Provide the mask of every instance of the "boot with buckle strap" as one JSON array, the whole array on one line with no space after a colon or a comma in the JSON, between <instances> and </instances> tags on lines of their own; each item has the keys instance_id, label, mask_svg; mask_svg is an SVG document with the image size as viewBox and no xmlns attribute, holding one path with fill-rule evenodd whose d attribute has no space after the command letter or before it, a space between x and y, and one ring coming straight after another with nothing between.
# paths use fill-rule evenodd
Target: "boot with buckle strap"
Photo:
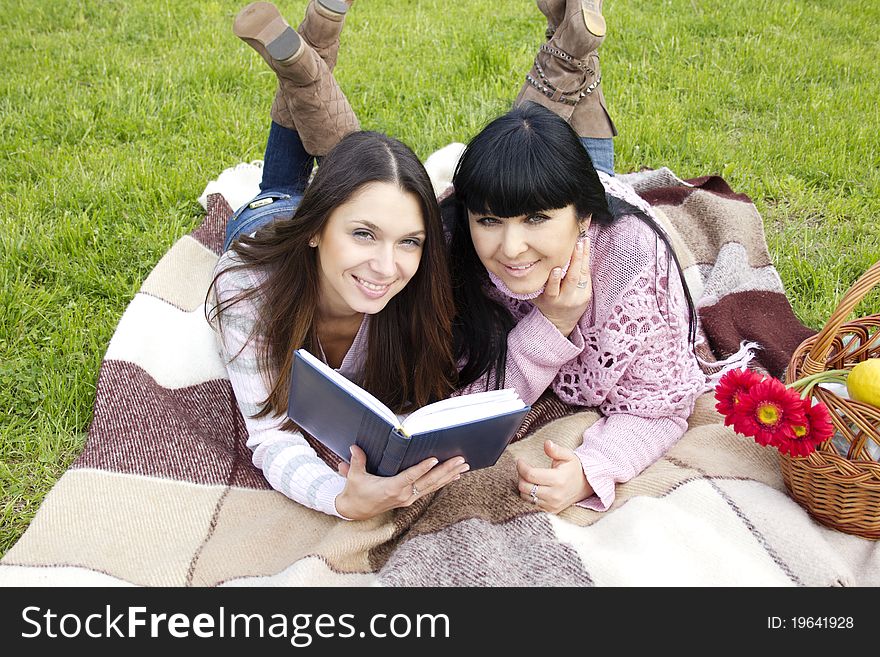
<instances>
[{"instance_id":1,"label":"boot with buckle strap","mask_svg":"<svg viewBox=\"0 0 880 657\"><path fill-rule=\"evenodd\" d=\"M607 111L601 86L598 49L605 37L606 23L600 12L603 0L537 0L538 7L547 18L548 42L540 47L531 70L526 76L526 82L515 102L516 106L527 100L544 105L569 122L580 137L611 137L618 134Z\"/></svg>"},{"instance_id":2,"label":"boot with buckle strap","mask_svg":"<svg viewBox=\"0 0 880 657\"><path fill-rule=\"evenodd\" d=\"M589 54L586 61L588 69L594 71L595 81L590 83L586 88L586 95L580 99L569 119L569 124L580 137L599 138L608 138L616 136L618 132L608 112L601 83L601 74L599 57L598 52L594 51Z\"/></svg>"},{"instance_id":3,"label":"boot with buckle strap","mask_svg":"<svg viewBox=\"0 0 880 657\"><path fill-rule=\"evenodd\" d=\"M327 64L328 69L332 72L336 64L340 42L339 38L343 27L346 14L354 0L310 0L305 16L297 31Z\"/></svg>"},{"instance_id":4,"label":"boot with buckle strap","mask_svg":"<svg viewBox=\"0 0 880 657\"><path fill-rule=\"evenodd\" d=\"M257 51L275 73L279 84L270 113L272 120L282 126L297 131L308 153L317 156L325 155L346 135L359 129L359 123L349 103L326 64L315 51L283 18L275 6L267 2L254 2L241 10L234 21L233 30L236 35Z\"/></svg>"}]
</instances>

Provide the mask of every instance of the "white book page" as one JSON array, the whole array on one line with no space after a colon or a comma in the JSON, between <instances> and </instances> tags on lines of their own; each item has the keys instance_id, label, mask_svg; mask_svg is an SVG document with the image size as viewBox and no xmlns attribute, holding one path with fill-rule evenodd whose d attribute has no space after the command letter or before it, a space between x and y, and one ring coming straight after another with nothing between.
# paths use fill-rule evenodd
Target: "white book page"
<instances>
[{"instance_id":1,"label":"white book page","mask_svg":"<svg viewBox=\"0 0 880 657\"><path fill-rule=\"evenodd\" d=\"M399 426L398 418L389 408L370 393L349 380L305 349L298 349L297 353L340 387L347 391L390 422L395 427Z\"/></svg>"},{"instance_id":2,"label":"white book page","mask_svg":"<svg viewBox=\"0 0 880 657\"><path fill-rule=\"evenodd\" d=\"M407 435L425 432L499 415L524 408L525 404L513 389L495 390L450 398L426 406L408 415L403 423L403 428Z\"/></svg>"}]
</instances>

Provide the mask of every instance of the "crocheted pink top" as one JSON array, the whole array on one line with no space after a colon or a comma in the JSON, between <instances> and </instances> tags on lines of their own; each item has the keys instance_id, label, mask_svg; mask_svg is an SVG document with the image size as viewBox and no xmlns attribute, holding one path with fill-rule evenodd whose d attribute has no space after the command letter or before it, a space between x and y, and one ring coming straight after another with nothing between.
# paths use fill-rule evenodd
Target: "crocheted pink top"
<instances>
[{"instance_id":1,"label":"crocheted pink top","mask_svg":"<svg viewBox=\"0 0 880 657\"><path fill-rule=\"evenodd\" d=\"M488 294L505 305L518 322L509 335L504 387L514 387L526 403L532 403L549 387L566 403L598 408L603 416L583 433L583 443L576 451L595 494L578 504L604 512L615 498L615 483L627 482L657 460L683 435L697 396L709 386L688 342L688 310L680 278L664 244L649 227L633 215L623 215L610 226L591 225L588 233L594 300L568 339L529 301L514 299L492 286ZM649 205L628 186L612 177L600 175L607 191L655 217ZM473 389L486 386L478 382Z\"/></svg>"}]
</instances>

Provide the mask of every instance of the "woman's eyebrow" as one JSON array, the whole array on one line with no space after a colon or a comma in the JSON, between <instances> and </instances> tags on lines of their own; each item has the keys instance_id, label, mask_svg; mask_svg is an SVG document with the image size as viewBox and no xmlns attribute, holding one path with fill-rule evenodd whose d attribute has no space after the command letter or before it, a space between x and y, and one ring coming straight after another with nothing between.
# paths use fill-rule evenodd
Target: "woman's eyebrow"
<instances>
[{"instance_id":1,"label":"woman's eyebrow","mask_svg":"<svg viewBox=\"0 0 880 657\"><path fill-rule=\"evenodd\" d=\"M356 218L350 220L350 223L357 223L361 224L370 229L381 233L381 229L378 226L368 220Z\"/></svg>"},{"instance_id":2,"label":"woman's eyebrow","mask_svg":"<svg viewBox=\"0 0 880 657\"><path fill-rule=\"evenodd\" d=\"M352 219L350 223L358 223L372 230L377 233L383 233L382 229L373 223L367 220L363 219ZM424 229L420 229L404 235L407 237L421 235L425 235L426 231Z\"/></svg>"}]
</instances>

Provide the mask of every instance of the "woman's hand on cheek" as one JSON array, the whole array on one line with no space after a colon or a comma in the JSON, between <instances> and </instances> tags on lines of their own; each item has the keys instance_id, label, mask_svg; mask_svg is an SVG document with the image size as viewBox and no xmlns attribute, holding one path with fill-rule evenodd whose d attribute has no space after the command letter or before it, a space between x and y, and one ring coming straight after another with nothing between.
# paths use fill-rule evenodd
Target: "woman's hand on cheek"
<instances>
[{"instance_id":1,"label":"woman's hand on cheek","mask_svg":"<svg viewBox=\"0 0 880 657\"><path fill-rule=\"evenodd\" d=\"M577 240L568 270L564 278L561 276L562 268L553 268L546 284L544 292L532 301L545 317L566 337L570 335L590 304L592 297L592 287L589 254L589 240Z\"/></svg>"},{"instance_id":2,"label":"woman's hand on cheek","mask_svg":"<svg viewBox=\"0 0 880 657\"><path fill-rule=\"evenodd\" d=\"M441 464L434 458L427 459L392 477L375 476L366 472L366 455L359 447L352 445L351 450L351 463L339 463L338 471L346 478L345 488L337 497L335 503L337 512L346 518L353 520L368 519L391 509L410 506L420 497L434 491L459 478L469 467L461 457L455 457Z\"/></svg>"},{"instance_id":3,"label":"woman's hand on cheek","mask_svg":"<svg viewBox=\"0 0 880 657\"><path fill-rule=\"evenodd\" d=\"M551 513L556 514L592 495L594 491L586 479L581 462L573 450L557 445L548 439L544 444L545 453L551 460L551 466L547 468L533 467L521 459L517 459L518 485L519 495L523 500L534 503L542 509ZM537 501L533 502L532 490Z\"/></svg>"}]
</instances>

